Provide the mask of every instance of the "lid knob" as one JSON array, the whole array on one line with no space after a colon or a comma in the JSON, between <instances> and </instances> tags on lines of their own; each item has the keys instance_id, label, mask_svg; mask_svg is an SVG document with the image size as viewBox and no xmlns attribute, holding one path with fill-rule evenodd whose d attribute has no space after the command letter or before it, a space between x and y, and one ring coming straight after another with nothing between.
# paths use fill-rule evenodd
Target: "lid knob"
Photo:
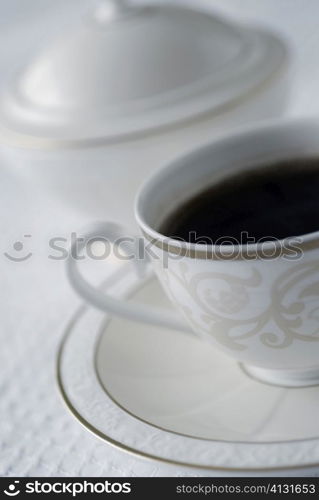
<instances>
[{"instance_id":1,"label":"lid knob","mask_svg":"<svg viewBox=\"0 0 319 500\"><path fill-rule=\"evenodd\" d=\"M130 0L100 0L99 5L95 9L93 15L94 20L100 24L112 22L122 20L135 14L135 12L141 10L131 4Z\"/></svg>"}]
</instances>

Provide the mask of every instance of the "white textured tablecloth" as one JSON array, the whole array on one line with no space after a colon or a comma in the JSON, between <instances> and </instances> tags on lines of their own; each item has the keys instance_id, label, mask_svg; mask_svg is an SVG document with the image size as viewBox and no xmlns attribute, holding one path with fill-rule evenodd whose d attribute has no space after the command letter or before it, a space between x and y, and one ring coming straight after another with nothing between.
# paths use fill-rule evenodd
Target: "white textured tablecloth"
<instances>
[{"instance_id":1,"label":"white textured tablecloth","mask_svg":"<svg viewBox=\"0 0 319 500\"><path fill-rule=\"evenodd\" d=\"M48 240L53 236L67 236L86 222L77 213L56 200L47 198L35 185L32 191L3 169L0 162L0 204L1 222L0 243L1 281L0 304L1 321L0 368L0 475L41 476L154 476L167 473L163 466L131 457L99 441L79 425L66 411L59 398L55 383L55 357L58 344L68 319L80 302L68 285L64 273L64 263L48 259ZM294 85L289 111L290 115L319 114L319 33L318 28L319 0L208 0L200 2L232 17L259 23L277 29L289 40L294 51L293 72ZM0 7L0 71L2 75L13 70L21 58L34 51L49 34L91 5L90 1L12 0L2 0ZM17 264L7 259L3 253L12 251L12 244L22 240L33 254L27 261ZM185 475L185 471L176 469L176 475ZM25 238L24 234L31 234L32 238Z\"/></svg>"}]
</instances>

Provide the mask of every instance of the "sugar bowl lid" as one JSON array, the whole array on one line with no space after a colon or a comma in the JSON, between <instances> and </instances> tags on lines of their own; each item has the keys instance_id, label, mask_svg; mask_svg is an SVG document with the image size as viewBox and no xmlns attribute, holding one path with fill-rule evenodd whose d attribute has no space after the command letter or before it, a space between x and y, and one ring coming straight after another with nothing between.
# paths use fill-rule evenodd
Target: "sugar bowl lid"
<instances>
[{"instance_id":1,"label":"sugar bowl lid","mask_svg":"<svg viewBox=\"0 0 319 500\"><path fill-rule=\"evenodd\" d=\"M210 13L180 6L151 4L138 6L129 0L105 0L79 24L54 41L25 66L5 88L0 97L0 136L10 142L32 146L51 147L123 140L131 136L174 125L207 112L213 112L241 98L257 87L282 66L285 55L285 45L271 33L231 24Z\"/></svg>"}]
</instances>

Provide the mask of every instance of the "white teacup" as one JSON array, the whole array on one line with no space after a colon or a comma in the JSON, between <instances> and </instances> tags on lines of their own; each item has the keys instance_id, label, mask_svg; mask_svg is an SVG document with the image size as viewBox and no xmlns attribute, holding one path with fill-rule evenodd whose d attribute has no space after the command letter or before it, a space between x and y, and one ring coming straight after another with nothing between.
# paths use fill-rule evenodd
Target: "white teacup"
<instances>
[{"instance_id":1,"label":"white teacup","mask_svg":"<svg viewBox=\"0 0 319 500\"><path fill-rule=\"evenodd\" d=\"M176 315L140 304L121 301L105 295L88 284L79 273L74 259L69 258L68 265L71 282L79 293L96 307L131 319L194 332L224 351L241 363L246 372L263 381L286 386L303 386L319 384L319 232L299 236L297 252L290 252L291 239L238 246L223 246L195 244L169 239L158 231L163 220L187 199L224 177L248 168L258 169L262 165L283 159L319 156L319 122L304 119L304 121L274 123L242 132L211 144L177 160L159 171L144 183L137 197L135 212L136 219L149 249L153 267L168 296L176 307ZM126 236L117 225L106 223L93 228L86 236L83 245L94 237L114 241ZM135 239L135 248L140 247L138 239ZM146 262L136 261L140 267Z\"/></svg>"}]
</instances>

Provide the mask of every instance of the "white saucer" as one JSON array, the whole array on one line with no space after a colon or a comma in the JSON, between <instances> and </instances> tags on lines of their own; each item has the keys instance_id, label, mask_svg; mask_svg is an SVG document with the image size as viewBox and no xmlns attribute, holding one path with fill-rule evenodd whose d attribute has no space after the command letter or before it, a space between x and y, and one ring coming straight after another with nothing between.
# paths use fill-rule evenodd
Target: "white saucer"
<instances>
[{"instance_id":1,"label":"white saucer","mask_svg":"<svg viewBox=\"0 0 319 500\"><path fill-rule=\"evenodd\" d=\"M190 467L198 473L208 474L273 475L294 475L319 473L319 387L296 389L275 387L255 381L242 372L237 364L194 336L122 320L108 318L98 311L83 307L74 316L68 326L58 357L58 383L63 398L71 412L89 431L109 443L141 457L152 459L182 467ZM112 291L118 296L134 295L133 299L169 306L155 279L141 285L137 284L134 276L125 271L124 278L113 280Z\"/></svg>"}]
</instances>

